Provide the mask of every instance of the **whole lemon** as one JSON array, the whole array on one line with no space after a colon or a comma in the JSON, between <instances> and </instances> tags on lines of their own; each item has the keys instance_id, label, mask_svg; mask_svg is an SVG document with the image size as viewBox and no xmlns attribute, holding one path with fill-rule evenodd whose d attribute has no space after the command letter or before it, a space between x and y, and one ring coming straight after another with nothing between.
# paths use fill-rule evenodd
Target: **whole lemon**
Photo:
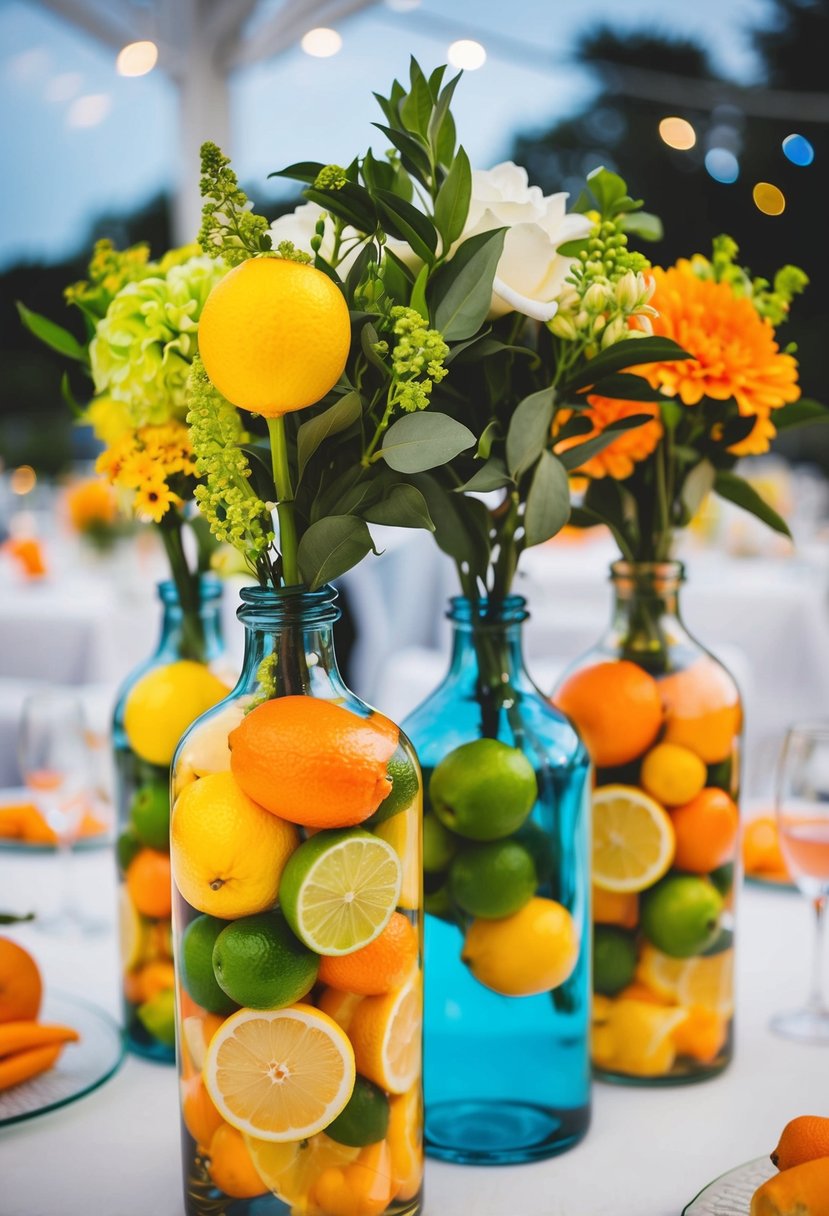
<instances>
[{"instance_id":1,"label":"whole lemon","mask_svg":"<svg viewBox=\"0 0 829 1216\"><path fill-rule=\"evenodd\" d=\"M228 694L228 687L205 666L190 660L181 660L151 670L138 680L128 695L124 712L124 727L130 747L143 760L161 767L169 765L181 736L194 720Z\"/></svg>"},{"instance_id":2,"label":"whole lemon","mask_svg":"<svg viewBox=\"0 0 829 1216\"><path fill-rule=\"evenodd\" d=\"M220 280L207 299L199 323L199 349L206 372L217 390L236 406L269 418L307 407L323 398L340 378L347 359L351 336L349 310L342 292L328 276L313 267L277 257L261 257L244 261Z\"/></svg>"},{"instance_id":3,"label":"whole lemon","mask_svg":"<svg viewBox=\"0 0 829 1216\"><path fill-rule=\"evenodd\" d=\"M641 784L650 795L665 806L674 807L688 803L698 795L706 784L708 770L700 757L687 748L677 744L664 742L658 744L647 753L641 766Z\"/></svg>"},{"instance_id":4,"label":"whole lemon","mask_svg":"<svg viewBox=\"0 0 829 1216\"><path fill-rule=\"evenodd\" d=\"M573 918L564 906L550 899L534 897L513 915L496 920L475 919L467 931L461 957L478 981L495 992L509 996L535 995L559 987L573 973L579 957L579 938Z\"/></svg>"},{"instance_id":5,"label":"whole lemon","mask_svg":"<svg viewBox=\"0 0 829 1216\"><path fill-rule=\"evenodd\" d=\"M297 829L264 809L245 795L229 772L206 775L186 786L174 804L171 823L171 856L174 881L184 899L197 910L225 920L256 914L272 907L276 901L283 869L289 857L300 844Z\"/></svg>"}]
</instances>

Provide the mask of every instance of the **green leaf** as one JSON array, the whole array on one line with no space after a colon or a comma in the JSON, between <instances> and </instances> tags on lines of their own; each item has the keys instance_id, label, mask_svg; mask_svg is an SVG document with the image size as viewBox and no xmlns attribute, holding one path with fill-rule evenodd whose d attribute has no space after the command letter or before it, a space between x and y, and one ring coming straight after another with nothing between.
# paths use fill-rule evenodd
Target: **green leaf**
<instances>
[{"instance_id":1,"label":"green leaf","mask_svg":"<svg viewBox=\"0 0 829 1216\"><path fill-rule=\"evenodd\" d=\"M542 543L558 533L567 522L570 514L570 491L568 474L560 461L548 451L543 451L535 469L528 494L524 517L525 543L527 548Z\"/></svg>"},{"instance_id":2,"label":"green leaf","mask_svg":"<svg viewBox=\"0 0 829 1216\"><path fill-rule=\"evenodd\" d=\"M429 311L426 296L426 286L429 275L429 269L428 265L424 264L419 272L412 289L410 301L410 307L419 313L428 324L429 321Z\"/></svg>"},{"instance_id":3,"label":"green leaf","mask_svg":"<svg viewBox=\"0 0 829 1216\"><path fill-rule=\"evenodd\" d=\"M450 166L452 162L457 139L456 125L451 110L445 114L441 123L435 146L437 156L439 164L443 166Z\"/></svg>"},{"instance_id":4,"label":"green leaf","mask_svg":"<svg viewBox=\"0 0 829 1216\"><path fill-rule=\"evenodd\" d=\"M355 292L363 279L369 264L373 262L377 263L379 259L377 246L372 241L368 241L360 250L348 272L344 286L344 291L348 301L352 300Z\"/></svg>"},{"instance_id":5,"label":"green leaf","mask_svg":"<svg viewBox=\"0 0 829 1216\"><path fill-rule=\"evenodd\" d=\"M462 243L453 256L434 277L430 293L431 311L435 328L439 329L447 341L459 341L472 337L485 321L491 304L493 281L502 252L506 229L502 228L475 235Z\"/></svg>"},{"instance_id":6,"label":"green leaf","mask_svg":"<svg viewBox=\"0 0 829 1216\"><path fill-rule=\"evenodd\" d=\"M628 373L613 373L601 379L592 386L590 391L605 397L633 402L661 402L665 400L664 395L641 376Z\"/></svg>"},{"instance_id":7,"label":"green leaf","mask_svg":"<svg viewBox=\"0 0 829 1216\"><path fill-rule=\"evenodd\" d=\"M381 454L390 468L398 472L410 474L422 472L445 464L475 443L475 436L467 427L446 414L426 411L420 413L405 415L391 426L384 437Z\"/></svg>"},{"instance_id":8,"label":"green leaf","mask_svg":"<svg viewBox=\"0 0 829 1216\"><path fill-rule=\"evenodd\" d=\"M790 429L817 422L824 422L829 421L829 411L826 406L815 400L803 398L797 401L786 405L772 412L771 419L778 431Z\"/></svg>"},{"instance_id":9,"label":"green leaf","mask_svg":"<svg viewBox=\"0 0 829 1216\"><path fill-rule=\"evenodd\" d=\"M674 431L682 419L685 407L678 401L674 398L668 398L662 400L660 404L660 414L663 425L667 431Z\"/></svg>"},{"instance_id":10,"label":"green leaf","mask_svg":"<svg viewBox=\"0 0 829 1216\"><path fill-rule=\"evenodd\" d=\"M361 233L372 234L376 228L378 218L373 205L372 197L364 187L348 182L338 190L318 190L311 186L303 192L305 199L316 203L326 211L354 227Z\"/></svg>"},{"instance_id":11,"label":"green leaf","mask_svg":"<svg viewBox=\"0 0 829 1216\"><path fill-rule=\"evenodd\" d=\"M372 523L397 527L425 529L433 533L435 529L424 495L414 486L406 484L395 484L387 496L363 511L364 518Z\"/></svg>"},{"instance_id":12,"label":"green leaf","mask_svg":"<svg viewBox=\"0 0 829 1216\"><path fill-rule=\"evenodd\" d=\"M601 166L587 175L587 183L595 198L603 215L606 216L614 214L619 203L627 198L627 186L624 180L618 175Z\"/></svg>"},{"instance_id":13,"label":"green leaf","mask_svg":"<svg viewBox=\"0 0 829 1216\"><path fill-rule=\"evenodd\" d=\"M47 346L64 356L85 364L89 362L88 351L69 331L45 317L29 309L18 300L16 306L23 325L37 338Z\"/></svg>"},{"instance_id":14,"label":"green leaf","mask_svg":"<svg viewBox=\"0 0 829 1216\"><path fill-rule=\"evenodd\" d=\"M581 252L587 249L589 241L587 237L567 241L556 247L556 253L562 256L571 258L578 257Z\"/></svg>"},{"instance_id":15,"label":"green leaf","mask_svg":"<svg viewBox=\"0 0 829 1216\"><path fill-rule=\"evenodd\" d=\"M307 161L305 162L298 162L280 170L268 174L268 179L276 177L282 177L313 184L320 172L326 166L320 162Z\"/></svg>"},{"instance_id":16,"label":"green leaf","mask_svg":"<svg viewBox=\"0 0 829 1216\"><path fill-rule=\"evenodd\" d=\"M60 388L61 396L77 420L82 424L85 420L85 410L76 399L72 391L68 373L64 372L61 378Z\"/></svg>"},{"instance_id":17,"label":"green leaf","mask_svg":"<svg viewBox=\"0 0 829 1216\"><path fill-rule=\"evenodd\" d=\"M361 349L365 357L370 364L383 373L384 377L389 378L389 369L381 356L373 348L380 340L378 331L370 321L361 327L360 336Z\"/></svg>"},{"instance_id":18,"label":"green leaf","mask_svg":"<svg viewBox=\"0 0 829 1216\"><path fill-rule=\"evenodd\" d=\"M617 436L618 432L632 429L652 420L651 415L633 415L629 417L618 419L610 424L596 437L569 449L563 453L559 454L559 458L564 467L570 470L576 469L612 443Z\"/></svg>"},{"instance_id":19,"label":"green leaf","mask_svg":"<svg viewBox=\"0 0 829 1216\"><path fill-rule=\"evenodd\" d=\"M574 414L568 421L557 429L555 440L556 443L565 440L592 433L595 425L591 419L579 414Z\"/></svg>"},{"instance_id":20,"label":"green leaf","mask_svg":"<svg viewBox=\"0 0 829 1216\"><path fill-rule=\"evenodd\" d=\"M299 427L297 435L298 481L301 479L309 460L326 439L345 430L361 417L362 405L359 394L352 389L326 410L302 423Z\"/></svg>"},{"instance_id":21,"label":"green leaf","mask_svg":"<svg viewBox=\"0 0 829 1216\"><path fill-rule=\"evenodd\" d=\"M454 155L455 127L450 110L453 95L462 74L460 71L442 90L435 105L430 122L428 133L429 140L437 153L441 165L450 166Z\"/></svg>"},{"instance_id":22,"label":"green leaf","mask_svg":"<svg viewBox=\"0 0 829 1216\"><path fill-rule=\"evenodd\" d=\"M722 435L716 446L727 449L741 442L751 434L755 427L758 420L756 416L738 416L727 418L722 427Z\"/></svg>"},{"instance_id":23,"label":"green leaf","mask_svg":"<svg viewBox=\"0 0 829 1216\"><path fill-rule=\"evenodd\" d=\"M668 337L647 337L622 340L599 353L562 387L561 391L563 396L574 390L599 383L603 376L653 362L682 361L692 358L684 349Z\"/></svg>"},{"instance_id":24,"label":"green leaf","mask_svg":"<svg viewBox=\"0 0 829 1216\"><path fill-rule=\"evenodd\" d=\"M428 179L431 169L427 152L412 136L403 131L374 122L375 127L384 133L401 155L401 161L408 171L413 173L419 181L424 182Z\"/></svg>"},{"instance_id":25,"label":"green leaf","mask_svg":"<svg viewBox=\"0 0 829 1216\"><path fill-rule=\"evenodd\" d=\"M586 492L583 505L584 511L593 516L593 521L605 524L611 531L623 555L629 560L633 560L634 552L639 540L638 513L638 504L633 495L614 479L605 477L591 481Z\"/></svg>"},{"instance_id":26,"label":"green leaf","mask_svg":"<svg viewBox=\"0 0 829 1216\"><path fill-rule=\"evenodd\" d=\"M456 489L455 493L467 492L484 493L497 490L513 483L507 471L506 465L502 459L495 457L491 457L480 467L466 483Z\"/></svg>"},{"instance_id":27,"label":"green leaf","mask_svg":"<svg viewBox=\"0 0 829 1216\"><path fill-rule=\"evenodd\" d=\"M431 96L436 101L438 100L441 86L446 69L446 64L439 66L433 70L429 77L428 83Z\"/></svg>"},{"instance_id":28,"label":"green leaf","mask_svg":"<svg viewBox=\"0 0 829 1216\"><path fill-rule=\"evenodd\" d=\"M454 242L461 236L468 216L472 187L471 166L465 150L460 146L448 174L439 190L435 204L435 224L442 238L444 252L448 251Z\"/></svg>"},{"instance_id":29,"label":"green leaf","mask_svg":"<svg viewBox=\"0 0 829 1216\"><path fill-rule=\"evenodd\" d=\"M627 233L631 233L643 240L650 241L658 241L663 239L664 231L660 217L654 214L642 211L626 214L621 224L622 230Z\"/></svg>"},{"instance_id":30,"label":"green leaf","mask_svg":"<svg viewBox=\"0 0 829 1216\"><path fill-rule=\"evenodd\" d=\"M450 493L433 477L428 474L422 474L415 477L415 483L423 494L435 526L434 536L439 547L458 564L483 579L488 568L491 550L489 535L491 523L491 517L485 505L478 499Z\"/></svg>"},{"instance_id":31,"label":"green leaf","mask_svg":"<svg viewBox=\"0 0 829 1216\"><path fill-rule=\"evenodd\" d=\"M361 170L365 183L370 192L379 188L393 190L395 176L395 167L386 160L377 160L369 149L362 161Z\"/></svg>"},{"instance_id":32,"label":"green leaf","mask_svg":"<svg viewBox=\"0 0 829 1216\"><path fill-rule=\"evenodd\" d=\"M492 445L495 439L500 433L500 422L496 419L492 419L485 427L478 441L475 454L477 458L487 460L491 453Z\"/></svg>"},{"instance_id":33,"label":"green leaf","mask_svg":"<svg viewBox=\"0 0 829 1216\"><path fill-rule=\"evenodd\" d=\"M705 499L714 486L716 471L710 461L703 459L690 470L682 486L680 496L689 522L696 514Z\"/></svg>"},{"instance_id":34,"label":"green leaf","mask_svg":"<svg viewBox=\"0 0 829 1216\"><path fill-rule=\"evenodd\" d=\"M298 548L298 564L303 581L312 591L340 576L357 564L370 552L377 552L365 521L352 515L336 515L326 517L311 525L301 538Z\"/></svg>"},{"instance_id":35,"label":"green leaf","mask_svg":"<svg viewBox=\"0 0 829 1216\"><path fill-rule=\"evenodd\" d=\"M732 472L720 470L716 475L713 488L720 497L729 501L753 515L775 531L791 539L791 534L785 520L767 504L752 486L742 478Z\"/></svg>"},{"instance_id":36,"label":"green leaf","mask_svg":"<svg viewBox=\"0 0 829 1216\"><path fill-rule=\"evenodd\" d=\"M432 113L433 103L429 85L417 62L412 58L410 68L411 89L398 108L401 121L406 130L419 136L425 141L427 136L429 121Z\"/></svg>"},{"instance_id":37,"label":"green leaf","mask_svg":"<svg viewBox=\"0 0 829 1216\"><path fill-rule=\"evenodd\" d=\"M399 257L387 248L385 248L381 268L381 276L385 290L390 297L401 304L405 304L409 301L414 281L414 276L412 272Z\"/></svg>"},{"instance_id":38,"label":"green leaf","mask_svg":"<svg viewBox=\"0 0 829 1216\"><path fill-rule=\"evenodd\" d=\"M406 241L417 256L427 263L433 261L437 243L437 231L429 218L411 204L388 191L378 190L374 194L380 210L386 219L390 234Z\"/></svg>"},{"instance_id":39,"label":"green leaf","mask_svg":"<svg viewBox=\"0 0 829 1216\"><path fill-rule=\"evenodd\" d=\"M533 465L550 443L552 421L554 410L554 393L552 388L545 388L523 399L516 408L511 419L506 440L506 452L507 466L512 477L516 480Z\"/></svg>"}]
</instances>

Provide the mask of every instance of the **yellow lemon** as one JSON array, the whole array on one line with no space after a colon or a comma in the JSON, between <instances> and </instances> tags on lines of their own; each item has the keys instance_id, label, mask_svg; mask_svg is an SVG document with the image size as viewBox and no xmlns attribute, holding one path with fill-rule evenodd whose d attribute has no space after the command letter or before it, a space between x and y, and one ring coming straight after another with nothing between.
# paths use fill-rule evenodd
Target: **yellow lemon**
<instances>
[{"instance_id":1,"label":"yellow lemon","mask_svg":"<svg viewBox=\"0 0 829 1216\"><path fill-rule=\"evenodd\" d=\"M734 950L730 949L713 955L696 957L687 960L678 980L677 993L679 1003L688 1007L698 1007L730 1019L734 1012Z\"/></svg>"},{"instance_id":2,"label":"yellow lemon","mask_svg":"<svg viewBox=\"0 0 829 1216\"><path fill-rule=\"evenodd\" d=\"M217 283L205 303L199 323L199 348L206 372L217 389L236 406L270 418L306 407L322 399L341 377L350 347L350 322L348 308L342 292L327 275L310 266L280 258L262 257L244 261Z\"/></svg>"},{"instance_id":3,"label":"yellow lemon","mask_svg":"<svg viewBox=\"0 0 829 1216\"><path fill-rule=\"evenodd\" d=\"M381 996L367 997L357 1006L351 1017L348 1034L353 1045L358 1072L392 1094L402 1094L411 1088L420 1073L422 1020L422 985L420 975L416 974L400 989Z\"/></svg>"},{"instance_id":4,"label":"yellow lemon","mask_svg":"<svg viewBox=\"0 0 829 1216\"><path fill-rule=\"evenodd\" d=\"M609 785L597 789L593 796L593 838L592 873L594 885L604 890L622 893L636 893L656 883L669 869L675 853L675 834L669 815L651 797L632 786Z\"/></svg>"},{"instance_id":5,"label":"yellow lemon","mask_svg":"<svg viewBox=\"0 0 829 1216\"><path fill-rule=\"evenodd\" d=\"M645 941L642 947L635 974L635 978L663 1000L674 1004L678 1003L678 988L680 977L687 964L685 959L670 957Z\"/></svg>"},{"instance_id":6,"label":"yellow lemon","mask_svg":"<svg viewBox=\"0 0 829 1216\"><path fill-rule=\"evenodd\" d=\"M474 919L467 932L461 956L477 980L494 991L507 996L535 995L559 987L572 973L579 957L579 938L572 916L559 902L536 896L514 915L496 920Z\"/></svg>"},{"instance_id":7,"label":"yellow lemon","mask_svg":"<svg viewBox=\"0 0 829 1216\"><path fill-rule=\"evenodd\" d=\"M178 757L176 766L178 770L186 769L199 778L213 773L231 771L231 755L227 736L243 721L246 705L244 699L234 701L211 715L187 734Z\"/></svg>"},{"instance_id":8,"label":"yellow lemon","mask_svg":"<svg viewBox=\"0 0 829 1216\"><path fill-rule=\"evenodd\" d=\"M647 754L643 761L640 776L645 790L657 801L669 807L681 806L695 798L706 785L707 769L701 758L688 748L674 743L660 743Z\"/></svg>"},{"instance_id":9,"label":"yellow lemon","mask_svg":"<svg viewBox=\"0 0 829 1216\"><path fill-rule=\"evenodd\" d=\"M413 1199L421 1187L424 1166L421 1129L423 1116L423 1102L421 1086L418 1081L407 1093L390 1098L387 1138L391 1154L391 1171L395 1186L395 1197L399 1200Z\"/></svg>"},{"instance_id":10,"label":"yellow lemon","mask_svg":"<svg viewBox=\"0 0 829 1216\"><path fill-rule=\"evenodd\" d=\"M374 834L392 846L400 859L402 871L402 880L400 893L398 897L398 906L405 909L416 909L422 905L421 824L421 810L418 798L418 803L377 825L373 829Z\"/></svg>"},{"instance_id":11,"label":"yellow lemon","mask_svg":"<svg viewBox=\"0 0 829 1216\"><path fill-rule=\"evenodd\" d=\"M151 670L137 681L128 695L124 712L124 727L130 747L143 760L162 767L169 765L181 736L195 719L227 695L229 689L205 666L190 660L181 660Z\"/></svg>"},{"instance_id":12,"label":"yellow lemon","mask_svg":"<svg viewBox=\"0 0 829 1216\"><path fill-rule=\"evenodd\" d=\"M171 822L171 857L174 880L182 896L194 909L226 920L251 915L268 909L275 903L284 866L299 844L298 829L261 808L243 793L229 772L209 775L186 786L174 805Z\"/></svg>"},{"instance_id":13,"label":"yellow lemon","mask_svg":"<svg viewBox=\"0 0 829 1216\"><path fill-rule=\"evenodd\" d=\"M672 1036L677 1027L687 1019L685 1010L665 1007L634 999L621 998L615 1002L608 1021L596 1027L593 1036L594 1060L599 1066L626 1073L633 1076L652 1077L665 1075L672 1069L676 1056L676 1049Z\"/></svg>"}]
</instances>

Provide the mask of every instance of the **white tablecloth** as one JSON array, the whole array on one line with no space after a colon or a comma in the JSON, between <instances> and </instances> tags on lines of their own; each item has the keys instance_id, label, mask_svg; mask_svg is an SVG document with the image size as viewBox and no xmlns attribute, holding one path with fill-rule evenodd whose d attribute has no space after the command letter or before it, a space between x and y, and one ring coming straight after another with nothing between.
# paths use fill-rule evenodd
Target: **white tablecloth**
<instances>
[{"instance_id":1,"label":"white tablecloth","mask_svg":"<svg viewBox=\"0 0 829 1216\"><path fill-rule=\"evenodd\" d=\"M735 1165L770 1152L785 1121L801 1113L829 1113L829 1049L794 1045L771 1035L766 1026L771 1013L801 1001L807 985L811 923L806 902L791 893L753 889L744 892L739 913L737 1054L734 1063L720 1078L693 1086L657 1090L595 1085L593 1125L583 1143L565 1155L529 1166L482 1169L428 1163L425 1216L674 1216L709 1181ZM182 1216L175 1071L130 1058L119 1073L98 1091L63 1110L0 1131L0 1214L9 1216ZM113 932L70 942L49 938L27 925L12 930L16 939L36 953L49 987L75 992L116 1012L116 946ZM0 906L24 911L37 904L46 906L54 889L54 859L0 852ZM114 904L113 860L107 850L78 856L77 883L88 911L108 912Z\"/></svg>"}]
</instances>

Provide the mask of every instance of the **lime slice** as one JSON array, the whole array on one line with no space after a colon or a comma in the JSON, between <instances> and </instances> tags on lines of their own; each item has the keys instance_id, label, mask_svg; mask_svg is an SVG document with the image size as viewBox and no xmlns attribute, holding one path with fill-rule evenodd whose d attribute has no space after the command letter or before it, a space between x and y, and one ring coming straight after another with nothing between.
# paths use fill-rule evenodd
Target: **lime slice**
<instances>
[{"instance_id":1,"label":"lime slice","mask_svg":"<svg viewBox=\"0 0 829 1216\"><path fill-rule=\"evenodd\" d=\"M362 829L322 831L304 842L291 857L283 873L279 892L281 907L290 926L303 943L318 954L337 956L351 953L373 941L385 928L398 902L402 881L402 867L396 851L389 843Z\"/></svg>"}]
</instances>

